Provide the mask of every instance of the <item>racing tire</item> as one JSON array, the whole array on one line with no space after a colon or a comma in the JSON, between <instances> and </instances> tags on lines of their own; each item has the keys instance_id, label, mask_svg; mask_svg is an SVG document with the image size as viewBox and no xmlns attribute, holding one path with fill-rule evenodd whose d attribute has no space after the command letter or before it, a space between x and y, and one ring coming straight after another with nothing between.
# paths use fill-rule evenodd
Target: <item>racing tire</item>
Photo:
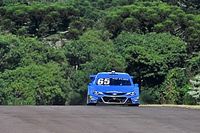
<instances>
[{"instance_id":1,"label":"racing tire","mask_svg":"<svg viewBox=\"0 0 200 133\"><path fill-rule=\"evenodd\" d=\"M87 105L93 106L92 105L94 106L98 103L89 103L89 99L87 97Z\"/></svg>"},{"instance_id":2,"label":"racing tire","mask_svg":"<svg viewBox=\"0 0 200 133\"><path fill-rule=\"evenodd\" d=\"M140 104L128 104L128 106L140 107L139 106Z\"/></svg>"},{"instance_id":3,"label":"racing tire","mask_svg":"<svg viewBox=\"0 0 200 133\"><path fill-rule=\"evenodd\" d=\"M96 106L96 103L87 103L88 106Z\"/></svg>"}]
</instances>

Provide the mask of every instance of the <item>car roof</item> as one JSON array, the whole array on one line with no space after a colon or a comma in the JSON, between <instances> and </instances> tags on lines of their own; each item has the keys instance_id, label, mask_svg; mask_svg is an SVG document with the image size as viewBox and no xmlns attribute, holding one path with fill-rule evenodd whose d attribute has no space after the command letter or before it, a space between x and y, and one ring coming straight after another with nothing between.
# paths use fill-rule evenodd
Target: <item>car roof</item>
<instances>
[{"instance_id":1,"label":"car roof","mask_svg":"<svg viewBox=\"0 0 200 133\"><path fill-rule=\"evenodd\" d=\"M128 73L116 72L101 72L96 75L104 74L102 75L108 75L106 74L113 75L111 74L116 75L130 75Z\"/></svg>"}]
</instances>

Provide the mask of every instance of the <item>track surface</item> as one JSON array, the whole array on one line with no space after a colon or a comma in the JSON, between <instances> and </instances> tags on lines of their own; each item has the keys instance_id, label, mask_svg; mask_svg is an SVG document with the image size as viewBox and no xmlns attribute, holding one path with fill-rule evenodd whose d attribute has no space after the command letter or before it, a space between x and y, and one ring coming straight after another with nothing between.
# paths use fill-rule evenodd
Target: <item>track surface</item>
<instances>
[{"instance_id":1,"label":"track surface","mask_svg":"<svg viewBox=\"0 0 200 133\"><path fill-rule=\"evenodd\" d=\"M193 110L180 108L158 107L133 107L111 106L58 106L32 106L10 107L0 106L0 133L200 133L200 110Z\"/></svg>"}]
</instances>

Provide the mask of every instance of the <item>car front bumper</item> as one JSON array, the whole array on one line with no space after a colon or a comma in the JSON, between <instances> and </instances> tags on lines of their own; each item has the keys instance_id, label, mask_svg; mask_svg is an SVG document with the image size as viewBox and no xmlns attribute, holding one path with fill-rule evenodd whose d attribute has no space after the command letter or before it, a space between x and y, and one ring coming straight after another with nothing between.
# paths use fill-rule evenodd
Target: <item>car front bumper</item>
<instances>
[{"instance_id":1,"label":"car front bumper","mask_svg":"<svg viewBox=\"0 0 200 133\"><path fill-rule=\"evenodd\" d=\"M124 95L120 96L100 95L102 96L91 95L93 96L89 95L88 98L88 103L94 103L98 104L96 103L111 104L139 104L139 96L128 96Z\"/></svg>"}]
</instances>

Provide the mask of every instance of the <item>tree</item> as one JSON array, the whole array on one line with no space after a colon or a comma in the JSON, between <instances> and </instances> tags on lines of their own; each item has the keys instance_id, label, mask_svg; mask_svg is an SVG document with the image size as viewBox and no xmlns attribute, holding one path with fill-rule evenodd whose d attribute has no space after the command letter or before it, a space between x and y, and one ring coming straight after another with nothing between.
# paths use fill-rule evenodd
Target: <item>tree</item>
<instances>
[{"instance_id":1,"label":"tree","mask_svg":"<svg viewBox=\"0 0 200 133\"><path fill-rule=\"evenodd\" d=\"M146 103L171 103L180 104L185 103L192 104L196 103L193 97L187 93L189 84L189 79L200 73L200 58L199 54L200 48L200 31L199 0L128 0L66 0L62 1L54 0L2 0L0 3L0 86L0 104L84 104L86 100L87 86L90 74L95 74L101 71L109 71L113 70L126 72L134 76L140 85L142 82L141 95L142 101Z\"/></svg>"},{"instance_id":2,"label":"tree","mask_svg":"<svg viewBox=\"0 0 200 133\"><path fill-rule=\"evenodd\" d=\"M68 0L70 1L59 2L61 1L55 1L53 2L49 1L43 2L45 1L29 2L31 1L25 2L28 4L22 4L21 0L18 4L13 2L13 4L9 4L4 7L1 7L0 10L1 19L0 26L3 30L4 31L8 31L13 33L14 34L20 35L23 33L27 33L26 36L30 36L45 37L56 33L60 31L68 31L68 36L66 37L72 39L71 34L74 35L76 30L81 31L82 31L82 32L78 33L73 39L82 34L83 31L89 28L94 24L94 22L98 20L102 13L98 10L90 5L87 1L74 1Z\"/></svg>"},{"instance_id":3,"label":"tree","mask_svg":"<svg viewBox=\"0 0 200 133\"><path fill-rule=\"evenodd\" d=\"M64 73L59 65L54 63L48 63L50 64L41 65L37 65L33 64L25 67L18 67L17 69L13 70L7 70L0 75L0 81L2 96L1 100L1 104L18 105L55 105L53 104L60 105L64 105L67 99L67 94L70 87L68 80L64 79Z\"/></svg>"},{"instance_id":4,"label":"tree","mask_svg":"<svg viewBox=\"0 0 200 133\"><path fill-rule=\"evenodd\" d=\"M197 14L200 8L200 5L199 0L189 0L191 1L185 0L162 0L162 1L172 4L180 6L181 8L189 12L193 12L196 13L197 11Z\"/></svg>"},{"instance_id":5,"label":"tree","mask_svg":"<svg viewBox=\"0 0 200 133\"><path fill-rule=\"evenodd\" d=\"M3 2L3 0L0 0L0 5L1 7L4 3Z\"/></svg>"},{"instance_id":6,"label":"tree","mask_svg":"<svg viewBox=\"0 0 200 133\"><path fill-rule=\"evenodd\" d=\"M81 70L86 71L88 74L93 73L97 73L103 71L110 71L114 70L120 72L124 72L126 67L126 64L124 59L121 55L117 54L109 53L111 54L105 55L100 55L92 59L94 60L90 61L89 61L84 64L83 64L80 66Z\"/></svg>"},{"instance_id":7,"label":"tree","mask_svg":"<svg viewBox=\"0 0 200 133\"><path fill-rule=\"evenodd\" d=\"M200 32L200 26L199 28L200 22L199 15L189 14L180 8L176 6L173 6L163 2L157 1L147 1L143 2L139 1L130 5L122 6L114 8L112 8L106 12L107 16L104 18L105 22L105 26L108 31L113 34L112 38L113 38L117 37L120 33L124 31L141 33L144 34L152 32L156 32L158 33L165 32L169 32L187 42L187 47L189 52L191 53L194 51L199 51L200 47L199 48L199 43L200 41L198 36Z\"/></svg>"},{"instance_id":8,"label":"tree","mask_svg":"<svg viewBox=\"0 0 200 133\"><path fill-rule=\"evenodd\" d=\"M68 95L68 99L67 100L68 104L73 105L82 104L86 103L87 91L87 83L89 83L89 73L79 70L75 70L77 71L73 71L70 75L70 84L71 88L68 94L66 95Z\"/></svg>"},{"instance_id":9,"label":"tree","mask_svg":"<svg viewBox=\"0 0 200 133\"><path fill-rule=\"evenodd\" d=\"M116 53L114 46L112 42L109 38L108 33L103 31L97 30L90 30L86 32L77 40L72 41L72 42L65 45L66 52L66 56L68 60L70 65L74 68L70 74L69 74L72 90L70 90L69 97L69 104L80 104L85 102L86 100L87 87L87 83L89 83L89 75L91 74L95 74L101 71L110 71L115 69L117 71L124 71L125 69L125 61L123 57L119 54Z\"/></svg>"},{"instance_id":10,"label":"tree","mask_svg":"<svg viewBox=\"0 0 200 133\"><path fill-rule=\"evenodd\" d=\"M126 71L133 75L134 75L138 78L140 78L144 79L143 85L154 85L159 84L163 82L165 77L169 70L175 67L184 67L184 65L186 54L186 47L185 43L178 38L166 33L159 34L153 33L142 35L134 33L134 34L124 32L117 37L114 42L115 45L125 58L127 63L127 66Z\"/></svg>"},{"instance_id":11,"label":"tree","mask_svg":"<svg viewBox=\"0 0 200 133\"><path fill-rule=\"evenodd\" d=\"M198 104L200 103L200 75L196 75L193 79L190 80L190 82L192 85L192 87L191 87L189 92L188 92L191 96L195 98Z\"/></svg>"},{"instance_id":12,"label":"tree","mask_svg":"<svg viewBox=\"0 0 200 133\"><path fill-rule=\"evenodd\" d=\"M183 104L185 95L187 94L188 88L187 86L188 82L188 77L186 73L186 70L181 68L174 68L169 71L164 82L161 87L162 88L160 94L160 99L161 103L174 104Z\"/></svg>"},{"instance_id":13,"label":"tree","mask_svg":"<svg viewBox=\"0 0 200 133\"><path fill-rule=\"evenodd\" d=\"M21 45L19 39L13 36L9 35L3 36L5 35L0 35L0 58L1 56L0 61L0 71L4 71L6 69L13 69L17 67L17 65L18 67L20 62L21 56L20 45Z\"/></svg>"},{"instance_id":14,"label":"tree","mask_svg":"<svg viewBox=\"0 0 200 133\"><path fill-rule=\"evenodd\" d=\"M108 35L107 32L95 30L90 30L86 32L80 37L80 39L72 41L72 42L65 45L66 52L66 56L71 66L72 65L73 67L77 67L79 68L81 64L86 64L84 63L89 62L95 59L95 58L110 55L115 52L114 46L112 42L107 36Z\"/></svg>"},{"instance_id":15,"label":"tree","mask_svg":"<svg viewBox=\"0 0 200 133\"><path fill-rule=\"evenodd\" d=\"M186 65L188 70L188 73L191 75L189 76L193 76L199 73L200 71L200 64L199 66L200 62L200 53L196 53L198 54L193 55L188 61Z\"/></svg>"},{"instance_id":16,"label":"tree","mask_svg":"<svg viewBox=\"0 0 200 133\"><path fill-rule=\"evenodd\" d=\"M2 71L2 72L6 69L14 69L17 67L22 66L26 66L32 64L44 64L48 62L53 61L58 63L62 65L63 64L67 64L67 62L66 58L62 49L56 49L52 47L45 43L43 43L34 38L26 37L22 37L24 36L18 37L14 35L8 34L6 35L0 35L0 71Z\"/></svg>"}]
</instances>

